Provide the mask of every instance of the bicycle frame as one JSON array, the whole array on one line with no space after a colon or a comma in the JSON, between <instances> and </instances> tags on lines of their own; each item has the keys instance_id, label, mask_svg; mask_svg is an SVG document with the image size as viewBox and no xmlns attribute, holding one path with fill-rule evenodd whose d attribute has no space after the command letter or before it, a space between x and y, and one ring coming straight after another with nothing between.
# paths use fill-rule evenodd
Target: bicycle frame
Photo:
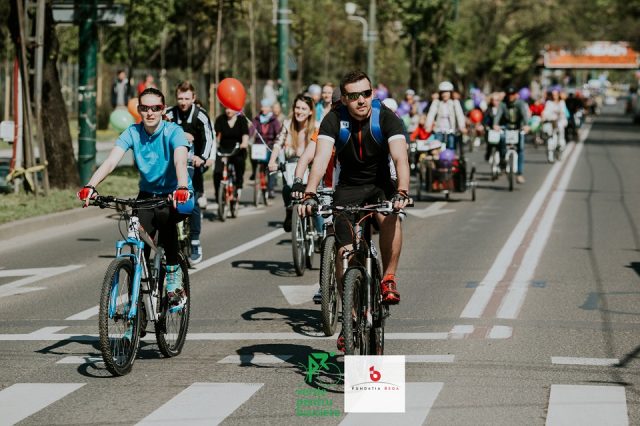
<instances>
[{"instance_id":1,"label":"bicycle frame","mask_svg":"<svg viewBox=\"0 0 640 426\"><path fill-rule=\"evenodd\" d=\"M146 232L141 228L137 214L134 212L128 218L128 234L126 240L118 240L116 243L116 258L126 257L130 258L134 265L134 273L131 300L135 301L139 300L140 292L142 289L143 299L148 319L155 322L158 318L158 312L159 306L153 302L159 299L158 289L156 283L159 278L159 274L163 252L162 247L158 247ZM153 269L150 271L144 256L145 243L155 252ZM112 287L112 296L110 300L109 313L111 319L115 313L116 307L116 295L119 293L117 284ZM138 304L134 303L128 314L128 319L134 318L137 314L138 308ZM130 247L131 253L123 253L124 247Z\"/></svg>"}]
</instances>

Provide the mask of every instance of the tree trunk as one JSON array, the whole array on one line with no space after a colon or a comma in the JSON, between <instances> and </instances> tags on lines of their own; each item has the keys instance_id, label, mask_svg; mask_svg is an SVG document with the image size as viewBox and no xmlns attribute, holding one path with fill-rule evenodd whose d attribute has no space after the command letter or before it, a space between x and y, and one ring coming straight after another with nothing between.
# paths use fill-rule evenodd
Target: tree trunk
<instances>
[{"instance_id":1,"label":"tree trunk","mask_svg":"<svg viewBox=\"0 0 640 426\"><path fill-rule=\"evenodd\" d=\"M256 111L257 99L256 97L257 87L255 50L255 24L253 4L253 0L248 0L248 10L249 18L248 22L249 28L248 27L250 44L250 61L251 83L250 94L251 102L250 107L251 117L256 117Z\"/></svg>"},{"instance_id":2,"label":"tree trunk","mask_svg":"<svg viewBox=\"0 0 640 426\"><path fill-rule=\"evenodd\" d=\"M52 15L51 3L47 1L45 23L45 35L42 104L43 108L42 121L45 149L47 155L50 186L61 189L79 186L79 176L75 159L65 103L62 95L60 82L56 64L59 46ZM18 49L20 41L16 15L17 0L12 0L11 7L10 29L13 41ZM33 58L29 56L29 67L33 66Z\"/></svg>"}]
</instances>

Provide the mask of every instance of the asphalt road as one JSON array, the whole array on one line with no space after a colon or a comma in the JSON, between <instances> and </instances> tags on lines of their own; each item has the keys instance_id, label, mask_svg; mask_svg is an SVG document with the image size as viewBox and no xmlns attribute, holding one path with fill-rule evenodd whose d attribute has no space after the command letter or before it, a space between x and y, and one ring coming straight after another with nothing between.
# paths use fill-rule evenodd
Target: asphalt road
<instances>
[{"instance_id":1,"label":"asphalt road","mask_svg":"<svg viewBox=\"0 0 640 426\"><path fill-rule=\"evenodd\" d=\"M439 196L417 203L403 225L405 238L398 278L402 299L387 322L385 355L405 355L405 414L345 414L342 387L332 387L319 399L300 394L310 388L304 381L309 354L335 351L335 337L321 338L319 307L310 301L318 280L319 255L315 260L316 269L296 278L291 261L290 236L280 229L284 213L280 199L272 207L256 209L245 205L239 218L220 223L209 211L203 227L204 262L192 271L192 319L184 352L176 358L163 359L153 340L145 340L131 375L112 379L98 358L96 310L101 283L118 237L117 220L96 209L77 211L0 231L0 424L158 424L314 424L481 425L640 424L638 357L640 350L640 189L640 127L632 125L619 104L596 118L583 143L569 145L563 162L547 165L543 150L527 146L525 168L527 182L508 193L506 178L491 182L480 152L470 154L479 171L477 202L470 202L470 193L455 194L448 203ZM314 402L336 411L338 416L301 417L295 407ZM344 357L330 356L342 371Z\"/></svg>"}]
</instances>

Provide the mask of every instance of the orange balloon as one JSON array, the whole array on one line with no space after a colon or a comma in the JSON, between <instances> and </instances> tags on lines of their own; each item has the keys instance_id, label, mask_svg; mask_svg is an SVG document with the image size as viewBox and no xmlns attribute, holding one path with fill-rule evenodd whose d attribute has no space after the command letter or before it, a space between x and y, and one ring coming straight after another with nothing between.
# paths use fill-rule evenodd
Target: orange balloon
<instances>
[{"instance_id":1,"label":"orange balloon","mask_svg":"<svg viewBox=\"0 0 640 426\"><path fill-rule=\"evenodd\" d=\"M138 111L138 104L139 102L137 97L135 97L128 100L128 109L129 113L133 116L136 123L139 123L142 119L142 118Z\"/></svg>"},{"instance_id":2,"label":"orange balloon","mask_svg":"<svg viewBox=\"0 0 640 426\"><path fill-rule=\"evenodd\" d=\"M241 111L244 106L246 98L246 92L244 87L240 81L234 78L224 78L219 84L217 90L217 96L221 103L227 108L237 111Z\"/></svg>"},{"instance_id":3,"label":"orange balloon","mask_svg":"<svg viewBox=\"0 0 640 426\"><path fill-rule=\"evenodd\" d=\"M469 113L469 117L472 122L476 124L481 122L483 117L482 111L478 109L474 109Z\"/></svg>"}]
</instances>

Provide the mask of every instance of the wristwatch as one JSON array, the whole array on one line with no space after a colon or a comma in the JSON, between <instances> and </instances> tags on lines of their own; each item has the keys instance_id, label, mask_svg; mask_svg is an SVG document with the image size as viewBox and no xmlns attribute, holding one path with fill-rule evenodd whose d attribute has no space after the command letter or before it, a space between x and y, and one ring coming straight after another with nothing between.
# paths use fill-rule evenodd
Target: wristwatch
<instances>
[{"instance_id":1,"label":"wristwatch","mask_svg":"<svg viewBox=\"0 0 640 426\"><path fill-rule=\"evenodd\" d=\"M299 184L303 183L303 179L299 177L295 177L293 182L294 184L298 183Z\"/></svg>"}]
</instances>

